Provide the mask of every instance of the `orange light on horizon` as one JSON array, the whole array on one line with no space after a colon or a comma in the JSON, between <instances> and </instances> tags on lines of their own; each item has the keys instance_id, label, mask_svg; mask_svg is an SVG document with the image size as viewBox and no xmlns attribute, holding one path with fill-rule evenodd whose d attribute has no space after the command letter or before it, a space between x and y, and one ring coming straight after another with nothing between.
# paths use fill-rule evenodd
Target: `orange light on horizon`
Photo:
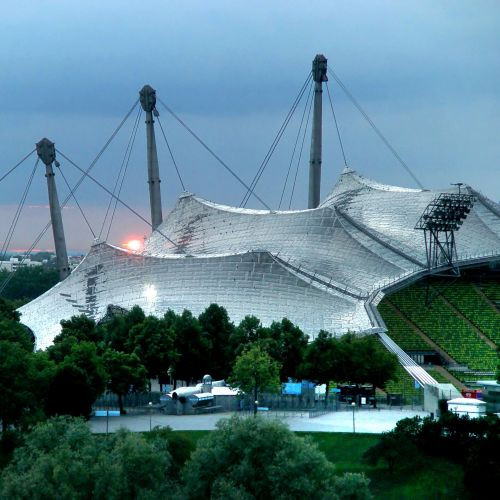
<instances>
[{"instance_id":1,"label":"orange light on horizon","mask_svg":"<svg viewBox=\"0 0 500 500\"><path fill-rule=\"evenodd\" d=\"M132 251L141 251L143 247L143 243L141 240L137 239L131 239L124 243L125 247Z\"/></svg>"}]
</instances>

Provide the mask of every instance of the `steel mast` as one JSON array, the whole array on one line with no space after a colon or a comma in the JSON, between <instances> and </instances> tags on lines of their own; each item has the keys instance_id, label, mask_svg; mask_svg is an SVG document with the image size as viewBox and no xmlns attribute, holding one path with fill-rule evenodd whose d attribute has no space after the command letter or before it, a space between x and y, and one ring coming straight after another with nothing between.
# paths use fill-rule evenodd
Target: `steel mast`
<instances>
[{"instance_id":1,"label":"steel mast","mask_svg":"<svg viewBox=\"0 0 500 500\"><path fill-rule=\"evenodd\" d=\"M319 205L320 201L321 173L322 152L322 82L328 81L327 72L327 60L324 55L318 54L314 59L312 65L312 75L315 83L314 90L314 102L310 156L309 185L308 208L315 208Z\"/></svg>"},{"instance_id":2,"label":"steel mast","mask_svg":"<svg viewBox=\"0 0 500 500\"><path fill-rule=\"evenodd\" d=\"M150 201L152 230L156 229L162 222L162 210L159 169L154 127L154 122L153 115L158 116L156 108L156 91L149 85L145 85L140 91L140 103L146 114L147 154L148 178Z\"/></svg>"},{"instance_id":3,"label":"steel mast","mask_svg":"<svg viewBox=\"0 0 500 500\"><path fill-rule=\"evenodd\" d=\"M36 145L37 154L40 159L46 166L46 173L51 220L55 247L57 268L59 272L60 280L64 279L70 274L70 270L67 253L62 217L54 176L55 176L52 165L54 162L57 166L59 165L55 157L55 144L46 138L42 138Z\"/></svg>"}]
</instances>

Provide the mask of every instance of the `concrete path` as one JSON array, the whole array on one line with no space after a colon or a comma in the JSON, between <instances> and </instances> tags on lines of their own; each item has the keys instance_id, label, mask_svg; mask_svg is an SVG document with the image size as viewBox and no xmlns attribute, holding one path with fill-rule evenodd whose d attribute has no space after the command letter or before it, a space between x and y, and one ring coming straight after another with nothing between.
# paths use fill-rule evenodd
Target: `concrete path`
<instances>
[{"instance_id":1,"label":"concrete path","mask_svg":"<svg viewBox=\"0 0 500 500\"><path fill-rule=\"evenodd\" d=\"M146 414L140 415L128 415L117 417L108 417L108 431L113 432L120 428L125 428L135 432L144 431L149 431L150 427L161 426L159 427L169 426L175 430L213 430L220 419L229 418L234 413L221 413L205 415L197 415L175 416L154 413L150 415ZM325 415L309 419L307 412L296 412L263 414L264 418L276 418L286 423L294 431L323 432L353 432L353 414L351 410L329 413ZM426 412L406 409L377 410L373 409L356 410L354 416L355 432L368 433L379 433L393 429L398 421L404 418L418 416L424 417L430 414ZM93 433L106 433L106 417L92 417L89 424Z\"/></svg>"}]
</instances>

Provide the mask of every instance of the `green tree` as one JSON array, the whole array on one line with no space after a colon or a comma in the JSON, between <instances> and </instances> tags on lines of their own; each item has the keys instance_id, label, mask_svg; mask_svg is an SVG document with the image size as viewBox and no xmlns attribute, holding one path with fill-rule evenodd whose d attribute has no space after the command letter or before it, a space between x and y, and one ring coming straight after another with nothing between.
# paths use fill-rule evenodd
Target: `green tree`
<instances>
[{"instance_id":1,"label":"green tree","mask_svg":"<svg viewBox=\"0 0 500 500\"><path fill-rule=\"evenodd\" d=\"M175 334L175 347L178 357L173 363L176 378L190 382L194 380L199 380L206 372L208 364L207 357L209 354L210 342L203 333L202 329L198 320L190 311L184 310L181 315L176 315L172 327Z\"/></svg>"},{"instance_id":2,"label":"green tree","mask_svg":"<svg viewBox=\"0 0 500 500\"><path fill-rule=\"evenodd\" d=\"M303 361L308 342L308 336L303 333L302 330L285 317L281 322L273 322L268 330L269 332L269 337L271 341L268 350L270 355L281 364L280 375L280 381L285 382L290 378L295 379L299 379L299 366Z\"/></svg>"},{"instance_id":3,"label":"green tree","mask_svg":"<svg viewBox=\"0 0 500 500\"><path fill-rule=\"evenodd\" d=\"M34 348L34 336L28 328L15 320L3 318L0 317L0 340L17 343L28 352L33 352Z\"/></svg>"},{"instance_id":4,"label":"green tree","mask_svg":"<svg viewBox=\"0 0 500 500\"><path fill-rule=\"evenodd\" d=\"M260 319L254 316L245 316L234 330L229 339L230 350L237 356L243 352L243 350L251 344L258 342L263 346L269 347L267 342L269 338L269 330L263 327Z\"/></svg>"},{"instance_id":5,"label":"green tree","mask_svg":"<svg viewBox=\"0 0 500 500\"><path fill-rule=\"evenodd\" d=\"M65 358L71 354L73 347L81 343L93 343L100 348L100 344L103 340L102 328L101 330L92 319L82 314L82 315L72 317L68 320L61 320L61 332L55 337L52 345L47 348L50 358L57 363L63 362Z\"/></svg>"},{"instance_id":6,"label":"green tree","mask_svg":"<svg viewBox=\"0 0 500 500\"><path fill-rule=\"evenodd\" d=\"M46 409L47 415L53 416L58 415L67 415L71 416L89 418L92 410L92 405L95 400L94 392L90 386L86 373L80 368L63 363L57 367L55 375L48 388Z\"/></svg>"},{"instance_id":7,"label":"green tree","mask_svg":"<svg viewBox=\"0 0 500 500\"><path fill-rule=\"evenodd\" d=\"M0 340L0 395L1 400L0 407L0 418L2 422L2 432L6 432L10 425L17 425L26 414L34 402L32 389L33 385L36 381L33 377L32 360L32 353L28 352L20 343Z\"/></svg>"},{"instance_id":8,"label":"green tree","mask_svg":"<svg viewBox=\"0 0 500 500\"><path fill-rule=\"evenodd\" d=\"M103 393L107 378L102 359L94 343L85 341L78 343L74 336L70 336L47 349L50 359L56 359L57 369L48 391L47 402L47 414L52 415L68 415L89 417L93 402ZM58 351L58 357L53 356L57 348L64 345L64 352Z\"/></svg>"},{"instance_id":9,"label":"green tree","mask_svg":"<svg viewBox=\"0 0 500 500\"><path fill-rule=\"evenodd\" d=\"M263 391L277 392L280 387L279 373L280 367L279 363L274 360L258 344L248 348L236 359L232 374L229 380L231 384L237 387L245 393L253 394L254 406L254 416L257 412L257 402L258 394Z\"/></svg>"},{"instance_id":10,"label":"green tree","mask_svg":"<svg viewBox=\"0 0 500 500\"><path fill-rule=\"evenodd\" d=\"M177 358L177 354L174 348L174 332L166 327L165 322L161 319L152 316L148 316L140 323L135 325L130 329L127 346L128 350L136 354L146 369L148 379L149 389L151 391L151 379L156 378L167 379L167 371L169 367Z\"/></svg>"},{"instance_id":11,"label":"green tree","mask_svg":"<svg viewBox=\"0 0 500 500\"><path fill-rule=\"evenodd\" d=\"M75 339L79 342L92 342L96 343L102 340L100 332L96 327L95 321L84 314L73 316L68 320L61 320L61 331L54 339L54 343L61 342L70 337Z\"/></svg>"},{"instance_id":12,"label":"green tree","mask_svg":"<svg viewBox=\"0 0 500 500\"><path fill-rule=\"evenodd\" d=\"M68 356L64 360L62 365L76 367L83 371L86 376L89 387L94 398L94 400L103 393L107 377L102 358L99 354L96 345L90 342L81 342L73 346Z\"/></svg>"},{"instance_id":13,"label":"green tree","mask_svg":"<svg viewBox=\"0 0 500 500\"><path fill-rule=\"evenodd\" d=\"M16 311L14 307L13 308L12 303L7 301L2 298L0 298L0 319L7 319L17 321L19 321L20 317L20 313Z\"/></svg>"},{"instance_id":14,"label":"green tree","mask_svg":"<svg viewBox=\"0 0 500 500\"><path fill-rule=\"evenodd\" d=\"M117 351L130 353L131 351L128 344L130 331L133 327L142 323L145 319L145 314L139 306L135 306L125 314L113 315L110 321L103 325L105 342L106 346Z\"/></svg>"},{"instance_id":15,"label":"green tree","mask_svg":"<svg viewBox=\"0 0 500 500\"><path fill-rule=\"evenodd\" d=\"M121 431L105 439L92 435L88 427L82 420L63 417L58 417L37 425L26 438L24 446L16 450L11 464L4 469L1 477L0 498L33 499L84 499L93 498L126 499L167 498L174 490L175 486L170 479L170 456L163 441L156 439L146 440L139 434Z\"/></svg>"},{"instance_id":16,"label":"green tree","mask_svg":"<svg viewBox=\"0 0 500 500\"><path fill-rule=\"evenodd\" d=\"M239 499L272 498L278 500L333 498L342 498L335 486L334 467L311 440L299 437L290 431L283 423L275 421L265 421L260 418L244 419L233 417L218 422L216 430L198 442L197 448L184 468L182 476L185 487L183 491L184 498L194 500L210 498L215 499ZM350 498L364 498L354 496Z\"/></svg>"},{"instance_id":17,"label":"green tree","mask_svg":"<svg viewBox=\"0 0 500 500\"><path fill-rule=\"evenodd\" d=\"M123 406L123 396L127 394L130 390L139 391L145 389L147 381L146 378L146 370L135 353L129 354L108 349L104 352L103 359L104 367L108 377L108 389L118 395L119 408L121 415L125 413Z\"/></svg>"},{"instance_id":18,"label":"green tree","mask_svg":"<svg viewBox=\"0 0 500 500\"><path fill-rule=\"evenodd\" d=\"M59 280L59 275L56 269L49 269L43 266L38 267L22 267L16 270L2 294L5 299L12 300L20 300L27 302L37 297L55 285ZM11 274L4 270L0 270L0 282L2 282Z\"/></svg>"},{"instance_id":19,"label":"green tree","mask_svg":"<svg viewBox=\"0 0 500 500\"><path fill-rule=\"evenodd\" d=\"M345 353L337 340L328 332L321 330L312 342L306 347L303 363L299 369L299 371L303 377L318 384L326 384L326 388L325 407L328 401L329 387L331 381L340 381L342 376L342 369L345 363Z\"/></svg>"},{"instance_id":20,"label":"green tree","mask_svg":"<svg viewBox=\"0 0 500 500\"><path fill-rule=\"evenodd\" d=\"M338 339L344 352L343 367L342 374L338 380L355 384L370 383L373 387L373 396L375 396L375 388L378 387L383 389L388 381L395 376L398 363L397 357L385 349L374 335L360 337L353 334L347 334Z\"/></svg>"},{"instance_id":21,"label":"green tree","mask_svg":"<svg viewBox=\"0 0 500 500\"><path fill-rule=\"evenodd\" d=\"M235 328L229 317L225 308L216 304L211 304L198 318L203 333L201 334L210 342L210 347L208 355L208 361L207 372L215 379L220 379L227 378L231 370L232 364L234 360L234 353L229 346L229 340L233 334Z\"/></svg>"}]
</instances>

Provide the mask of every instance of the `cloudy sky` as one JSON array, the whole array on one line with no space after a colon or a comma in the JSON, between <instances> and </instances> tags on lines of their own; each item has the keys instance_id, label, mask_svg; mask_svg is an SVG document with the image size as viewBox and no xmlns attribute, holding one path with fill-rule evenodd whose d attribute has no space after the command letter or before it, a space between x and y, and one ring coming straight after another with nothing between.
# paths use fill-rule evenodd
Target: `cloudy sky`
<instances>
[{"instance_id":1,"label":"cloudy sky","mask_svg":"<svg viewBox=\"0 0 500 500\"><path fill-rule=\"evenodd\" d=\"M138 97L138 90L146 83L249 184L309 71L314 54L324 53L332 67L426 188L444 188L457 181L469 183L497 202L500 197L500 35L500 3L496 1L391 1L197 0L185 1L79 0L3 2L0 35L0 176L32 149L44 135L77 164L86 168ZM366 176L390 184L417 187L333 80L329 83L349 165ZM158 105L160 117L187 189L209 200L239 205L245 190ZM274 209L278 206L303 108L302 101L257 187L258 194ZM48 220L47 197L43 168L38 167L10 248L27 248ZM144 120L142 116L122 192L122 198L148 219ZM35 161L33 156L0 184L0 238L3 242ZM135 111L91 172L112 190L132 130ZM325 105L322 196L326 196L344 166L330 111ZM76 194L96 234L100 233L109 197L87 179ZM170 210L182 189L161 136L157 128L164 211ZM93 239L73 200L63 214L69 249L87 250ZM108 241L119 244L134 236L148 235L149 229L137 217L119 208ZM307 138L291 207L306 207L309 145ZM59 157L68 183L75 183L79 176L75 168ZM61 176L55 172L61 199L69 192ZM37 248L52 248L50 231L40 242ZM284 197L288 207L291 187L289 182ZM247 206L262 208L253 198Z\"/></svg>"}]
</instances>

